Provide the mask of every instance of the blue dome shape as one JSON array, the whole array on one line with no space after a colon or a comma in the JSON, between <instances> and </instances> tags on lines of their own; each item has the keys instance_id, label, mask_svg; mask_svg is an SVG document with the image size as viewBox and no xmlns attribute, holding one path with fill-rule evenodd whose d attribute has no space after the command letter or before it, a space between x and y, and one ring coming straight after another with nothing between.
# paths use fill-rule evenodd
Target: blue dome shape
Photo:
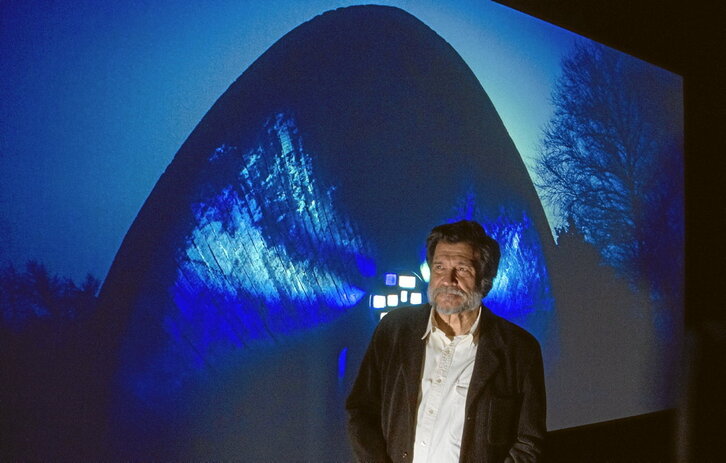
<instances>
[{"instance_id":1,"label":"blue dome shape","mask_svg":"<svg viewBox=\"0 0 726 463\"><path fill-rule=\"evenodd\" d=\"M495 312L527 325L540 336L547 332L553 307L546 262L553 245L546 218L522 160L485 91L457 52L431 29L401 9L363 5L328 12L294 29L270 48L237 79L206 114L166 169L128 232L101 291L101 310L115 361L109 372L109 434L115 454L131 458L284 460L290 457L312 461L348 459L342 402L375 321L367 302L386 271L418 273L427 232L438 223L466 218L478 220L503 245L502 267L487 303Z\"/></svg>"}]
</instances>

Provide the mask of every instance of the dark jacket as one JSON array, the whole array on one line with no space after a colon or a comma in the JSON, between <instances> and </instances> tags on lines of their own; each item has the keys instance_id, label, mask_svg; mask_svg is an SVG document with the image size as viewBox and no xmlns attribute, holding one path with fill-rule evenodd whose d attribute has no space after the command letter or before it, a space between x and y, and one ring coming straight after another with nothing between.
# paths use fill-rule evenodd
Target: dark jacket
<instances>
[{"instance_id":1,"label":"dark jacket","mask_svg":"<svg viewBox=\"0 0 726 463\"><path fill-rule=\"evenodd\" d=\"M543 367L540 347L535 338L524 330L483 308L480 324L479 339L474 368L466 401L466 410L460 457L460 462L535 462L539 459L546 430L546 406ZM393 310L382 319L375 331L346 404L349 415L348 431L357 460L365 462L411 462L413 449L418 399L426 341L421 339L426 329L431 308L428 304Z\"/></svg>"}]
</instances>

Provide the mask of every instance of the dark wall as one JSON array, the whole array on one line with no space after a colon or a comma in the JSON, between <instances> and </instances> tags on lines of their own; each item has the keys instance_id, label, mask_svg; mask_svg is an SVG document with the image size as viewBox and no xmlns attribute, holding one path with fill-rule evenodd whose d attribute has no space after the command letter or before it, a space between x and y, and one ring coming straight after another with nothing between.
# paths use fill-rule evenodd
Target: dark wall
<instances>
[{"instance_id":1,"label":"dark wall","mask_svg":"<svg viewBox=\"0 0 726 463\"><path fill-rule=\"evenodd\" d=\"M633 417L550 432L546 442L545 463L614 463L619 462L642 463L676 463L677 444L673 438L677 417L673 409Z\"/></svg>"},{"instance_id":2,"label":"dark wall","mask_svg":"<svg viewBox=\"0 0 726 463\"><path fill-rule=\"evenodd\" d=\"M622 439L625 429L650 429L639 442L640 449L650 447L650 458L642 459L634 456L626 461L662 461L663 449L670 442L677 442L669 457L688 462L712 461L718 444L725 437L719 414L726 406L723 392L726 388L723 375L726 327L721 291L723 276L717 265L726 260L726 245L723 238L726 227L726 205L722 202L723 176L726 165L726 143L723 136L726 102L724 89L726 29L724 25L724 9L716 2L610 1L604 2L565 0L543 2L535 0L497 0L501 3L661 66L684 77L686 172L686 347L683 364L683 399L678 411L648 417L647 423L638 418L610 423L604 427L561 431L553 435L550 443L551 453L562 461L567 449L581 457L577 461L624 461L613 455L625 455L621 451L633 445L632 439Z\"/></svg>"}]
</instances>

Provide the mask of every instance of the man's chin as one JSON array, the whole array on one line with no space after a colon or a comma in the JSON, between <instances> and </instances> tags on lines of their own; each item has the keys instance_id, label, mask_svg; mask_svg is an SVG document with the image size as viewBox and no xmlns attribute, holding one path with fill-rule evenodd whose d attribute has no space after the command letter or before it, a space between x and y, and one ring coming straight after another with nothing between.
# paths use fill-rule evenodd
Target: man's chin
<instances>
[{"instance_id":1,"label":"man's chin","mask_svg":"<svg viewBox=\"0 0 726 463\"><path fill-rule=\"evenodd\" d=\"M435 309L439 314L444 315L452 315L460 313L464 311L464 307L448 307L434 306Z\"/></svg>"},{"instance_id":2,"label":"man's chin","mask_svg":"<svg viewBox=\"0 0 726 463\"><path fill-rule=\"evenodd\" d=\"M462 307L466 305L467 301L466 297L460 295L452 294L441 294L436 296L435 301L438 306L447 307Z\"/></svg>"},{"instance_id":3,"label":"man's chin","mask_svg":"<svg viewBox=\"0 0 726 463\"><path fill-rule=\"evenodd\" d=\"M452 306L438 304L434 304L433 306L436 311L440 314L445 315L451 315L474 310L479 306L460 305Z\"/></svg>"}]
</instances>

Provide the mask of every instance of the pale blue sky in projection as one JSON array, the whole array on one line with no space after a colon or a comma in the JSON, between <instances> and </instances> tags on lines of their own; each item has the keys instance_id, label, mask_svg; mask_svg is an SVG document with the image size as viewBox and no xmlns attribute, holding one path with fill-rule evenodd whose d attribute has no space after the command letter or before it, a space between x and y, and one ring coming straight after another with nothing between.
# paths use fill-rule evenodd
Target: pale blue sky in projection
<instances>
[{"instance_id":1,"label":"pale blue sky in projection","mask_svg":"<svg viewBox=\"0 0 726 463\"><path fill-rule=\"evenodd\" d=\"M0 5L0 126L0 159L4 168L0 187L0 262L22 266L30 258L45 263L52 272L78 280L89 272L103 280L125 234L157 180L202 116L246 68L289 30L327 10L361 3L353 1L219 1L181 0L106 2L89 0L28 2L11 0ZM489 1L399 1L378 2L403 8L427 24L453 46L472 69L493 102L526 163L530 166L542 127L550 115L549 95L563 54L569 50L576 35Z\"/></svg>"}]
</instances>

